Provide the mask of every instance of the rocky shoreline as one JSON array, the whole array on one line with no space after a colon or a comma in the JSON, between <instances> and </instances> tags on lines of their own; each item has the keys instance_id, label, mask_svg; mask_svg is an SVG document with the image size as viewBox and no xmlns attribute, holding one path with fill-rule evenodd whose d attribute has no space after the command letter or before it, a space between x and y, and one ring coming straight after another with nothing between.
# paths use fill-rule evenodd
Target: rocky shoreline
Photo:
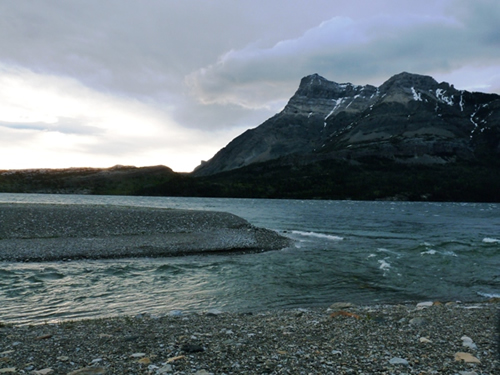
<instances>
[{"instance_id":1,"label":"rocky shoreline","mask_svg":"<svg viewBox=\"0 0 500 375\"><path fill-rule=\"evenodd\" d=\"M499 369L498 334L499 301L474 305L457 303L424 303L408 305L357 306L347 303L337 303L327 308L294 309L240 314L215 311L193 314L173 311L163 316L153 316L146 313L139 316L77 321L29 326L0 325L0 373L51 374L228 374L458 374L463 375L496 374Z\"/></svg>"},{"instance_id":2,"label":"rocky shoreline","mask_svg":"<svg viewBox=\"0 0 500 375\"><path fill-rule=\"evenodd\" d=\"M153 257L186 255L223 252L254 252L280 249L291 245L291 240L273 231L253 226L245 220L235 215L223 212L184 210L156 208L92 205L34 204L0 204L0 261L41 261L66 260L88 258L95 259L129 257Z\"/></svg>"}]
</instances>

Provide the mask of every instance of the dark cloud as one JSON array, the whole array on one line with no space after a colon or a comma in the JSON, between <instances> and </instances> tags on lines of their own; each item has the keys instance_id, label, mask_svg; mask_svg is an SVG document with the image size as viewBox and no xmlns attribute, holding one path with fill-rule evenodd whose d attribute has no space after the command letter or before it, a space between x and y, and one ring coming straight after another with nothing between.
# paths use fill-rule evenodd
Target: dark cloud
<instances>
[{"instance_id":1,"label":"dark cloud","mask_svg":"<svg viewBox=\"0 0 500 375\"><path fill-rule=\"evenodd\" d=\"M232 51L221 57L216 63L199 70L191 75L188 81L194 93L207 103L233 103L245 106L261 106L273 97L280 97L279 90L287 91L291 81L298 82L298 77L317 72L337 81L356 81L360 83L379 81L401 71L409 71L426 74L447 71L475 63L500 65L500 48L493 48L492 43L499 43L497 22L493 21L497 17L488 17L489 23L479 16L484 10L481 6L477 9L472 6L470 13L479 15L463 18L423 15L401 15L397 18L386 16L376 16L355 21L348 18L335 17L308 31L299 38L283 41L270 48L262 49L249 47L238 51ZM265 91L265 95L259 95L260 90ZM270 87L274 89L261 90Z\"/></svg>"}]
</instances>

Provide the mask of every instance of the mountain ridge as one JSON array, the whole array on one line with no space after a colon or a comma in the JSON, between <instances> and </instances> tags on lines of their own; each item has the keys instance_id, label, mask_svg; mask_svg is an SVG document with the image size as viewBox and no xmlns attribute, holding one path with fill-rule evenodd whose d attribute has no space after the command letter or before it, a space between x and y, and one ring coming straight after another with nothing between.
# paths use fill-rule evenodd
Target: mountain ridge
<instances>
[{"instance_id":1,"label":"mountain ridge","mask_svg":"<svg viewBox=\"0 0 500 375\"><path fill-rule=\"evenodd\" d=\"M433 77L403 72L393 76L378 87L370 85L354 85L350 83L335 83L315 73L302 78L298 88L282 111L255 128L248 130L236 138L193 172L193 176L207 176L240 168L255 163L264 162L294 155L302 155L312 162L316 160L332 159L356 162L372 157L383 158L401 163L434 164L446 164L461 160L471 161L486 157L497 157L500 153L500 96L496 94L476 93L458 89L446 82L438 83Z\"/></svg>"}]
</instances>

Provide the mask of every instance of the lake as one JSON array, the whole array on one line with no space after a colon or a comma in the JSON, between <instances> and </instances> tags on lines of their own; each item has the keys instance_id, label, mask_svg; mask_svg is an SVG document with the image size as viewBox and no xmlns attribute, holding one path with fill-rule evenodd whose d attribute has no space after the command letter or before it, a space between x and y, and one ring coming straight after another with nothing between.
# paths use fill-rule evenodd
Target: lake
<instances>
[{"instance_id":1,"label":"lake","mask_svg":"<svg viewBox=\"0 0 500 375\"><path fill-rule=\"evenodd\" d=\"M295 240L295 245L289 248L257 254L189 256L185 257L26 263L0 262L0 321L24 324L147 313L162 315L174 310L196 312L214 309L243 312L282 308L325 306L337 301L348 301L358 304L400 303L431 300L477 302L500 296L500 204L458 203L385 202L149 197L23 194L0 193L0 202L118 205L224 211L243 217L254 225L272 229Z\"/></svg>"}]
</instances>

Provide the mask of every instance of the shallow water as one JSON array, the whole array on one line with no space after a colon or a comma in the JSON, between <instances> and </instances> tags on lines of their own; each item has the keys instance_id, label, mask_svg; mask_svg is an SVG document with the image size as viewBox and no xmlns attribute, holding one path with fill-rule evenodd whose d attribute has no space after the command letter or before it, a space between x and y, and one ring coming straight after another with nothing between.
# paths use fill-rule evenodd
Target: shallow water
<instances>
[{"instance_id":1,"label":"shallow water","mask_svg":"<svg viewBox=\"0 0 500 375\"><path fill-rule=\"evenodd\" d=\"M88 260L65 262L26 263L0 262L0 320L24 323L143 313L163 314L173 310L201 311L215 308L228 311L250 311L287 307L304 307L348 300L358 303L376 303L430 300L482 301L492 296L500 296L500 205L496 204L270 200L54 195L0 194L0 202L94 204L181 208L226 211L239 215L255 225L273 229L296 240L296 245L283 250L257 254L217 256L202 256L152 259Z\"/></svg>"}]
</instances>

